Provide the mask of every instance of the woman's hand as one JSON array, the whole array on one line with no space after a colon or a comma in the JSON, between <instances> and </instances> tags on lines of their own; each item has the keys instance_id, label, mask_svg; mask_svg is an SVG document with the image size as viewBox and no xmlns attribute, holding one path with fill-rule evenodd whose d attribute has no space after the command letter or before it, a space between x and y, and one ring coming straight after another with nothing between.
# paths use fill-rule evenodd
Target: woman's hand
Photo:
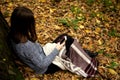
<instances>
[{"instance_id":1,"label":"woman's hand","mask_svg":"<svg viewBox=\"0 0 120 80\"><path fill-rule=\"evenodd\" d=\"M60 45L60 42L57 43L56 48L57 50L61 50L64 45L65 45L65 41L63 41Z\"/></svg>"}]
</instances>

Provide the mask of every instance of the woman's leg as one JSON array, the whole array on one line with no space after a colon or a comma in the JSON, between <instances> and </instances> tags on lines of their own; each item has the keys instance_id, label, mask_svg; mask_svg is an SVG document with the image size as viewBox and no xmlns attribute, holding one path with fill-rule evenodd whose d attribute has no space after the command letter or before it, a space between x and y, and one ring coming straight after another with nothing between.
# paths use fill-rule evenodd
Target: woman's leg
<instances>
[{"instance_id":1,"label":"woman's leg","mask_svg":"<svg viewBox=\"0 0 120 80\"><path fill-rule=\"evenodd\" d=\"M67 52L66 53L67 56L69 56L69 49L74 40L75 39L70 36L66 34L63 34L59 36L52 42L56 43L60 41L65 37L63 36L67 36L67 40L65 44ZM99 53L94 53L89 50L85 49L82 49L92 58L96 57L98 54Z\"/></svg>"},{"instance_id":2,"label":"woman's leg","mask_svg":"<svg viewBox=\"0 0 120 80\"><path fill-rule=\"evenodd\" d=\"M70 36L66 34L63 34L59 36L52 42L55 43L60 42L64 37L65 35L67 38L67 39L65 44L67 53L66 51L66 55L69 57L70 56L69 52L70 54L69 49L74 40L75 39ZM44 73L48 74L52 74L56 72L57 71L61 70L62 69L52 63L51 64L48 68L48 70ZM83 50L92 58L98 55L98 53L92 53L91 51L84 49Z\"/></svg>"}]
</instances>

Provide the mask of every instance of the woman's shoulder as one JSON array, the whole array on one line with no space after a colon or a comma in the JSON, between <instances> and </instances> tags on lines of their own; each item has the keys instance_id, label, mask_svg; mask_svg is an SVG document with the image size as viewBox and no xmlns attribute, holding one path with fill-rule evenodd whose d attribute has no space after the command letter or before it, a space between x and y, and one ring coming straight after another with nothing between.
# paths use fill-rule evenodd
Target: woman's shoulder
<instances>
[{"instance_id":1,"label":"woman's shoulder","mask_svg":"<svg viewBox=\"0 0 120 80\"><path fill-rule=\"evenodd\" d=\"M15 44L18 46L24 46L29 47L33 47L37 45L36 42L33 42L29 40L25 41L27 42Z\"/></svg>"},{"instance_id":2,"label":"woman's shoulder","mask_svg":"<svg viewBox=\"0 0 120 80\"><path fill-rule=\"evenodd\" d=\"M36 42L33 42L29 40L27 40L27 41L23 43L19 43L17 44L13 42L12 41L13 48L14 48L18 51L35 51L40 48L40 44Z\"/></svg>"},{"instance_id":3,"label":"woman's shoulder","mask_svg":"<svg viewBox=\"0 0 120 80\"><path fill-rule=\"evenodd\" d=\"M23 48L27 49L28 48L32 48L37 44L29 40L23 43L17 43L17 44L13 42L12 43L13 46L20 49L20 48L24 49Z\"/></svg>"}]
</instances>

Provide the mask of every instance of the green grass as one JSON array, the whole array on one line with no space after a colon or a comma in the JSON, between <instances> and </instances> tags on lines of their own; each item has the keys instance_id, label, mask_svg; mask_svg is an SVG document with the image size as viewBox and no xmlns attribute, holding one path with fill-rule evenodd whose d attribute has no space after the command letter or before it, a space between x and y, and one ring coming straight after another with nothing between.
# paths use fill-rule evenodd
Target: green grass
<instances>
[{"instance_id":1,"label":"green grass","mask_svg":"<svg viewBox=\"0 0 120 80\"><path fill-rule=\"evenodd\" d=\"M61 19L58 21L67 27L71 27L75 30L79 29L78 28L78 22L81 20L77 19L72 19L65 18Z\"/></svg>"},{"instance_id":2,"label":"green grass","mask_svg":"<svg viewBox=\"0 0 120 80\"><path fill-rule=\"evenodd\" d=\"M117 62L113 61L109 63L111 64L110 65L106 67L109 68L114 69L118 67L119 65Z\"/></svg>"},{"instance_id":3,"label":"green grass","mask_svg":"<svg viewBox=\"0 0 120 80\"><path fill-rule=\"evenodd\" d=\"M95 1L96 0L86 0L86 2L88 5L92 5Z\"/></svg>"},{"instance_id":4,"label":"green grass","mask_svg":"<svg viewBox=\"0 0 120 80\"><path fill-rule=\"evenodd\" d=\"M115 37L119 37L120 39L120 33L118 33L116 29L113 29L109 31L108 34L110 36Z\"/></svg>"},{"instance_id":5,"label":"green grass","mask_svg":"<svg viewBox=\"0 0 120 80\"><path fill-rule=\"evenodd\" d=\"M59 19L58 21L67 27L71 27L75 30L77 30L79 26L78 24L80 20L81 21L85 20L85 17L83 16L77 16L81 13L82 13L81 9L79 7L75 6L72 5L70 9L74 16L73 19L67 18Z\"/></svg>"}]
</instances>

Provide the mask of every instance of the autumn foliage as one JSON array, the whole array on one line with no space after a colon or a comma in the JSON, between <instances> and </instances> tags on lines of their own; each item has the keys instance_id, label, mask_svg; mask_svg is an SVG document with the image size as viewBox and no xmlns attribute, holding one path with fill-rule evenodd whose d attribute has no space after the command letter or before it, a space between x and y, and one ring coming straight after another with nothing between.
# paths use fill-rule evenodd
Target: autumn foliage
<instances>
[{"instance_id":1,"label":"autumn foliage","mask_svg":"<svg viewBox=\"0 0 120 80\"><path fill-rule=\"evenodd\" d=\"M16 6L25 6L31 9L34 13L34 14L36 21L36 29L39 43L40 41L41 45L43 45L48 42L50 42L54 40L59 34L66 33L78 39L82 47L91 51L99 53L97 57L97 58L100 63L98 69L100 73L106 77L108 77L112 80L119 80L120 78L120 27L120 4L114 0L2 0L0 3L0 7L3 14L6 20L9 22L10 17L13 10ZM41 75L36 74L29 68L18 62L17 63L23 66L18 67L23 74L25 78L25 80L102 80L102 78L100 75L96 75L95 78L84 78L81 76L76 75L71 73L67 71L59 71L53 74Z\"/></svg>"}]
</instances>

